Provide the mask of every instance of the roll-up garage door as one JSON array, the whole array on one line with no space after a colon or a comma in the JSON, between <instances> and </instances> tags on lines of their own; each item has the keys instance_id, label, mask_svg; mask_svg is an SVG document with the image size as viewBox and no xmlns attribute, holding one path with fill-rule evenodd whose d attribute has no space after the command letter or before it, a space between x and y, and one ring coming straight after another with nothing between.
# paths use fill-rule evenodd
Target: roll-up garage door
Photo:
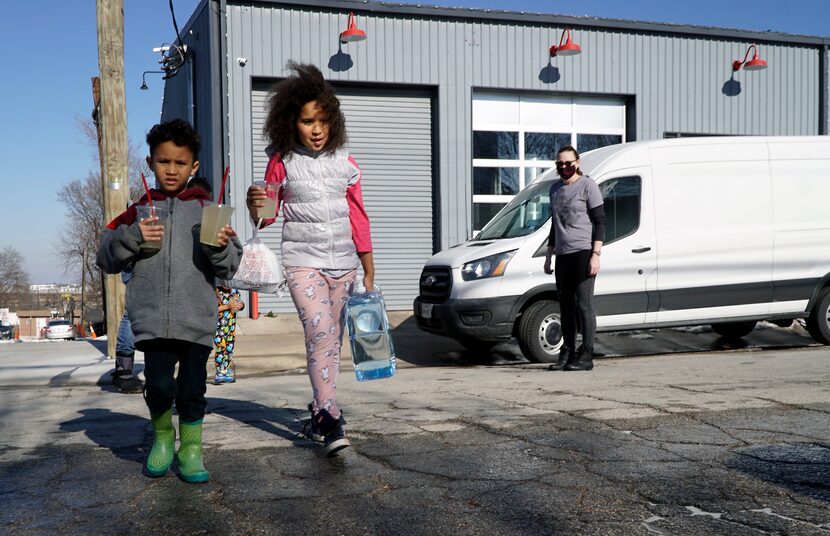
<instances>
[{"instance_id":1,"label":"roll-up garage door","mask_svg":"<svg viewBox=\"0 0 830 536\"><path fill-rule=\"evenodd\" d=\"M377 283L382 287L388 308L392 310L408 310L418 293L419 275L424 263L433 254L433 193L431 100L429 94L421 92L338 89L341 106L346 118L349 141L348 149L363 171L362 184L365 205L371 222ZM262 130L266 114L267 85L253 89L252 102L253 157L255 178L263 178L267 162ZM290 296L261 295L259 303L260 313L294 311ZM276 224L263 231L260 236L278 253L282 224L281 217Z\"/></svg>"}]
</instances>

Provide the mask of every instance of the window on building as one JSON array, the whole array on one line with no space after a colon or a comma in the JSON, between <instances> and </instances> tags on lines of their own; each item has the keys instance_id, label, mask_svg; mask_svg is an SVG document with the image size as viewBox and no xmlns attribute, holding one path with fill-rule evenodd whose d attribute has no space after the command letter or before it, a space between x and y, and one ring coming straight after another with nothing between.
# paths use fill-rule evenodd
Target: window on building
<instances>
[{"instance_id":1,"label":"window on building","mask_svg":"<svg viewBox=\"0 0 830 536\"><path fill-rule=\"evenodd\" d=\"M638 229L640 220L641 178L636 176L609 179L599 185L604 201L604 209L606 217L605 245L611 243L633 233Z\"/></svg>"},{"instance_id":2,"label":"window on building","mask_svg":"<svg viewBox=\"0 0 830 536\"><path fill-rule=\"evenodd\" d=\"M625 104L622 99L483 93L473 95L473 196L472 225L475 232L483 229L490 219L516 195L540 175L553 168L559 148L570 144L582 153L594 149L625 141Z\"/></svg>"}]
</instances>

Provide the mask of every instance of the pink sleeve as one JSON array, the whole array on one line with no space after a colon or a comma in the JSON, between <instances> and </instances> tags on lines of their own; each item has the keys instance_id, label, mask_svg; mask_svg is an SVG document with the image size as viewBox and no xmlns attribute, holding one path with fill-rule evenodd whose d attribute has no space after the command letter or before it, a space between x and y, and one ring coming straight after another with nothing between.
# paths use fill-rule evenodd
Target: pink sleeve
<instances>
[{"instance_id":1,"label":"pink sleeve","mask_svg":"<svg viewBox=\"0 0 830 536\"><path fill-rule=\"evenodd\" d=\"M279 214L279 208L281 204L282 196L282 190L281 186L286 177L286 171L280 155L276 154L269 159L264 179L266 183L271 183L275 185L276 193L268 197L276 198L277 206L277 214ZM262 228L269 226L275 222L276 218L263 219Z\"/></svg>"},{"instance_id":2,"label":"pink sleeve","mask_svg":"<svg viewBox=\"0 0 830 536\"><path fill-rule=\"evenodd\" d=\"M347 188L346 195L350 213L350 222L352 230L353 240L358 253L365 253L373 251L372 246L369 219L364 206L360 181L362 173L353 157L349 156L349 162L354 166L355 170Z\"/></svg>"}]
</instances>

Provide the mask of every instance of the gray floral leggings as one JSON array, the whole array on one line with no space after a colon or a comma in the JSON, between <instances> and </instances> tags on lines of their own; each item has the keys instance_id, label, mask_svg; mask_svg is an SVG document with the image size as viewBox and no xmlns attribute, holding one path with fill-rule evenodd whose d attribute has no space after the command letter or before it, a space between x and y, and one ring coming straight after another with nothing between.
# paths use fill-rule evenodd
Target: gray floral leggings
<instances>
[{"instance_id":1,"label":"gray floral leggings","mask_svg":"<svg viewBox=\"0 0 830 536\"><path fill-rule=\"evenodd\" d=\"M286 269L289 290L304 328L307 354L307 368L313 391L312 411L316 414L320 409L325 409L335 418L339 418L341 413L336 402L336 383L340 368L341 338L343 327L342 311L351 293L355 279L356 270L336 278L330 277L313 268L291 267Z\"/></svg>"}]
</instances>

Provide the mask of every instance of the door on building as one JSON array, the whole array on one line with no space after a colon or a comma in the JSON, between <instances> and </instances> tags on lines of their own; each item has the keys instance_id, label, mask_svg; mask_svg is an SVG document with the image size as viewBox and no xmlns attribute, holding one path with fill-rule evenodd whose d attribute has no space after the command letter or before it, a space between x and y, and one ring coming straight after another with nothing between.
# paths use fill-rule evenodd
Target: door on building
<instances>
[{"instance_id":1,"label":"door on building","mask_svg":"<svg viewBox=\"0 0 830 536\"><path fill-rule=\"evenodd\" d=\"M363 172L362 185L365 206L370 217L376 270L376 281L382 288L389 310L408 310L418 293L419 276L424 263L433 253L434 217L432 131L432 100L429 92L402 90L379 90L338 88L338 96L347 122L348 148ZM252 142L254 175L258 178L264 176L267 159L262 131L267 111L268 84L255 86L252 95ZM287 312L295 310L289 296L261 295L259 303L260 312ZM259 235L275 250L279 251L281 219Z\"/></svg>"}]
</instances>

